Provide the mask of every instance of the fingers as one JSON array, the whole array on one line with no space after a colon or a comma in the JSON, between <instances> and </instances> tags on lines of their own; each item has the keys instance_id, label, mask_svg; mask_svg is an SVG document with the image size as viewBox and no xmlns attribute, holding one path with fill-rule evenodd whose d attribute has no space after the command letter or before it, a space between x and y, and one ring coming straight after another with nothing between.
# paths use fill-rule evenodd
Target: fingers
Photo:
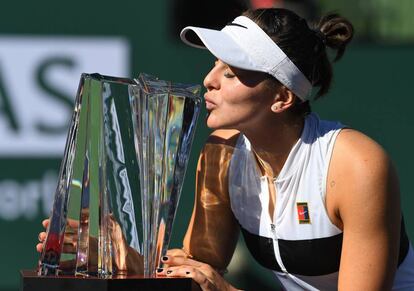
<instances>
[{"instance_id":1,"label":"fingers","mask_svg":"<svg viewBox=\"0 0 414 291\"><path fill-rule=\"evenodd\" d=\"M78 239L78 235L77 234L67 233L65 232L64 240L64 244L72 244L76 243ZM39 242L44 243L47 237L47 233L45 232L40 232L38 236L38 238Z\"/></svg>"},{"instance_id":2,"label":"fingers","mask_svg":"<svg viewBox=\"0 0 414 291\"><path fill-rule=\"evenodd\" d=\"M37 252L41 253L43 249L43 244L45 240L47 235L46 236L46 232L40 232L38 236L39 243L36 246L36 248Z\"/></svg>"},{"instance_id":3,"label":"fingers","mask_svg":"<svg viewBox=\"0 0 414 291\"><path fill-rule=\"evenodd\" d=\"M188 255L183 251L185 250L179 249L171 249L167 251L167 256L182 257L188 257Z\"/></svg>"},{"instance_id":4,"label":"fingers","mask_svg":"<svg viewBox=\"0 0 414 291\"><path fill-rule=\"evenodd\" d=\"M183 277L192 278L197 283L198 283L203 291L235 290L237 290L223 278L214 268L207 264L197 261L186 256L182 256L182 252L174 250L167 252L168 255L161 258L161 262L169 266L167 267L157 269L157 276L164 277ZM177 256L173 256L173 254L177 254Z\"/></svg>"},{"instance_id":5,"label":"fingers","mask_svg":"<svg viewBox=\"0 0 414 291\"><path fill-rule=\"evenodd\" d=\"M189 256L181 249L169 249L171 250L167 250L167 252L166 257L170 257L168 258L175 257L180 257L184 258ZM167 261L162 260L162 267L164 268L168 268L170 266Z\"/></svg>"},{"instance_id":6,"label":"fingers","mask_svg":"<svg viewBox=\"0 0 414 291\"><path fill-rule=\"evenodd\" d=\"M196 260L181 256L165 256L161 258L162 263L166 264L170 266L175 266L186 265L195 267L199 267L198 268L203 266L206 265Z\"/></svg>"},{"instance_id":7,"label":"fingers","mask_svg":"<svg viewBox=\"0 0 414 291\"><path fill-rule=\"evenodd\" d=\"M63 253L76 253L77 249L77 236L70 236L72 237L65 236L64 239ZM44 243L46 239L46 232L41 232L38 237L39 241L39 242L36 246L36 248L37 252L41 253L43 251Z\"/></svg>"},{"instance_id":8,"label":"fingers","mask_svg":"<svg viewBox=\"0 0 414 291\"><path fill-rule=\"evenodd\" d=\"M78 239L78 235L76 234L66 233L65 231L64 239L63 243L66 244L72 244L76 243Z\"/></svg>"},{"instance_id":9,"label":"fingers","mask_svg":"<svg viewBox=\"0 0 414 291\"><path fill-rule=\"evenodd\" d=\"M77 251L77 241L71 241L69 242L64 242L63 249L63 253L75 254Z\"/></svg>"},{"instance_id":10,"label":"fingers","mask_svg":"<svg viewBox=\"0 0 414 291\"><path fill-rule=\"evenodd\" d=\"M70 228L75 229L77 230L79 226L79 220L71 219L67 219L67 227L69 226Z\"/></svg>"},{"instance_id":11,"label":"fingers","mask_svg":"<svg viewBox=\"0 0 414 291\"><path fill-rule=\"evenodd\" d=\"M64 240L63 252L66 253L75 253L77 244L78 236L77 231L79 224L78 220L70 219L68 219L65 231ZM47 233L45 232L40 232L38 236L39 243L37 244L36 245L36 251L41 253L43 251L44 243L47 237ZM47 229L50 223L50 219L48 218L49 219L44 219L42 222L42 226L46 229Z\"/></svg>"},{"instance_id":12,"label":"fingers","mask_svg":"<svg viewBox=\"0 0 414 291\"><path fill-rule=\"evenodd\" d=\"M194 279L200 286L204 285L205 290L212 290L210 285L210 281L214 281L217 277L214 270L210 265L188 258L180 256L165 256L160 260L169 267L163 269L159 274L160 275L171 276L190 277Z\"/></svg>"},{"instance_id":13,"label":"fingers","mask_svg":"<svg viewBox=\"0 0 414 291\"><path fill-rule=\"evenodd\" d=\"M40 253L42 252L43 248L43 243L38 243L36 246L36 251Z\"/></svg>"},{"instance_id":14,"label":"fingers","mask_svg":"<svg viewBox=\"0 0 414 291\"><path fill-rule=\"evenodd\" d=\"M158 271L157 276L176 277L184 277L191 278L197 283L198 283L203 291L210 290L219 290L213 282L214 278L213 274L208 275L201 271L201 270L191 266L182 266L178 267L171 267L167 269L163 269Z\"/></svg>"},{"instance_id":15,"label":"fingers","mask_svg":"<svg viewBox=\"0 0 414 291\"><path fill-rule=\"evenodd\" d=\"M45 228L47 228L49 224L50 220L49 218L42 221L42 226Z\"/></svg>"},{"instance_id":16,"label":"fingers","mask_svg":"<svg viewBox=\"0 0 414 291\"><path fill-rule=\"evenodd\" d=\"M47 235L46 232L40 232L38 236L38 238L39 242L43 243L46 238Z\"/></svg>"},{"instance_id":17,"label":"fingers","mask_svg":"<svg viewBox=\"0 0 414 291\"><path fill-rule=\"evenodd\" d=\"M40 253L41 253L43 249L43 245L47 235L46 236L46 232L40 232L38 236L39 243L37 244L36 245L36 251ZM44 219L42 222L42 226L46 229L47 229L50 220L48 219Z\"/></svg>"},{"instance_id":18,"label":"fingers","mask_svg":"<svg viewBox=\"0 0 414 291\"><path fill-rule=\"evenodd\" d=\"M77 229L79 225L79 221L74 219L67 219L67 226L65 227L69 227L71 229ZM50 222L50 218L49 218L42 220L42 225L45 229L46 228L48 227Z\"/></svg>"}]
</instances>

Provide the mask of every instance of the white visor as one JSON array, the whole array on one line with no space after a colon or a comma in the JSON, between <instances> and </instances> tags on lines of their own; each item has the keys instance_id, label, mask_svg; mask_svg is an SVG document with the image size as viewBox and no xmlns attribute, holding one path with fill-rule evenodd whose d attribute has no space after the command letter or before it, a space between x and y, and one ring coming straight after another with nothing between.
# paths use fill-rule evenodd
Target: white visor
<instances>
[{"instance_id":1,"label":"white visor","mask_svg":"<svg viewBox=\"0 0 414 291\"><path fill-rule=\"evenodd\" d=\"M180 35L182 40L189 45L198 48L206 48L216 57L231 66L243 69L268 73L279 81L293 92L297 96L304 101L308 99L312 88L312 85L306 77L277 45L256 23L247 17L243 16L239 16L231 23L224 27L221 31L217 30L188 26L182 30Z\"/></svg>"}]
</instances>

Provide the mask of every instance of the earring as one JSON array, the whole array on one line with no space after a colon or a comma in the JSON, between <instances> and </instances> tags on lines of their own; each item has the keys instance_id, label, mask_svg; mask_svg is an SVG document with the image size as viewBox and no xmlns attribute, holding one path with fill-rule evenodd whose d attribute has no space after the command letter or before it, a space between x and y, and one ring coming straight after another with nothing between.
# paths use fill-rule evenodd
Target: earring
<instances>
[{"instance_id":1,"label":"earring","mask_svg":"<svg viewBox=\"0 0 414 291\"><path fill-rule=\"evenodd\" d=\"M271 106L272 111L276 111L280 109L280 106L277 104L275 104Z\"/></svg>"}]
</instances>

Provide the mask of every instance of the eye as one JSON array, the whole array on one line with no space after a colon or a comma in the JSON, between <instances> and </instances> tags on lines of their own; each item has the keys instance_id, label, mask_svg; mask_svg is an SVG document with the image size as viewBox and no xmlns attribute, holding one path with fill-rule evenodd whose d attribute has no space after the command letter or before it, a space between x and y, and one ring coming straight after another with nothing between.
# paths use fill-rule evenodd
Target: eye
<instances>
[{"instance_id":1,"label":"eye","mask_svg":"<svg viewBox=\"0 0 414 291\"><path fill-rule=\"evenodd\" d=\"M227 70L224 72L224 77L229 78L231 78L236 77L234 76L236 75L231 72Z\"/></svg>"}]
</instances>

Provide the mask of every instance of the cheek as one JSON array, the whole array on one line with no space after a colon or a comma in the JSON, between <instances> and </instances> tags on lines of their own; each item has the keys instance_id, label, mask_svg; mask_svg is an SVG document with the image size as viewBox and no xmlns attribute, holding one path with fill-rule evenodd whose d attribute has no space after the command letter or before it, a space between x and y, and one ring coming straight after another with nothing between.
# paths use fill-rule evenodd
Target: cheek
<instances>
[{"instance_id":1,"label":"cheek","mask_svg":"<svg viewBox=\"0 0 414 291\"><path fill-rule=\"evenodd\" d=\"M227 91L225 95L223 95L222 102L223 109L225 108L229 113L233 113L246 114L260 110L263 110L266 105L266 98L261 91L254 88L239 87L238 89L237 87L232 90Z\"/></svg>"},{"instance_id":2,"label":"cheek","mask_svg":"<svg viewBox=\"0 0 414 291\"><path fill-rule=\"evenodd\" d=\"M224 106L226 104L234 106L242 106L246 104L252 104L257 99L255 95L255 90L251 88L245 86L241 83L239 82L232 86L228 86L223 88L221 94L221 100Z\"/></svg>"},{"instance_id":3,"label":"cheek","mask_svg":"<svg viewBox=\"0 0 414 291\"><path fill-rule=\"evenodd\" d=\"M240 125L256 119L266 111L266 108L270 108L271 102L271 97L268 91L261 86L253 87L248 87L240 82L227 86L222 86L220 93L220 97L215 100L218 102L218 107L210 113L208 120L208 125L214 126L218 125Z\"/></svg>"},{"instance_id":4,"label":"cheek","mask_svg":"<svg viewBox=\"0 0 414 291\"><path fill-rule=\"evenodd\" d=\"M209 116L207 125L210 127L222 126L230 128L239 129L238 126L249 122L255 118L263 108L258 102L252 102L252 100L248 98L243 99L239 97L239 98L225 98L217 109L212 111Z\"/></svg>"}]
</instances>

